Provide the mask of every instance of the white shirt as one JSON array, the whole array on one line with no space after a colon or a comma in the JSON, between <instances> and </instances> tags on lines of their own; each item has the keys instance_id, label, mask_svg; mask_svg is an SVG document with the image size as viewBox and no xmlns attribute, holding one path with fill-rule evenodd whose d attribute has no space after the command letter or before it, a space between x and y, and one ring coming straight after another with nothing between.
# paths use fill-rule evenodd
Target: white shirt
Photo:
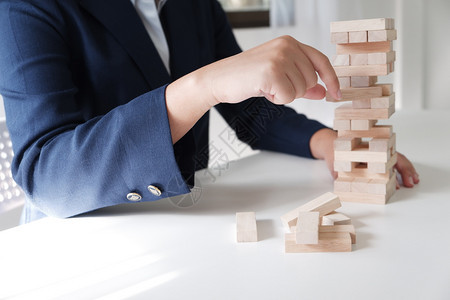
<instances>
[{"instance_id":1,"label":"white shirt","mask_svg":"<svg viewBox=\"0 0 450 300\"><path fill-rule=\"evenodd\" d=\"M170 60L168 44L159 18L159 13L167 0L131 0L149 35L164 64L165 67L170 75L169 58Z\"/></svg>"}]
</instances>

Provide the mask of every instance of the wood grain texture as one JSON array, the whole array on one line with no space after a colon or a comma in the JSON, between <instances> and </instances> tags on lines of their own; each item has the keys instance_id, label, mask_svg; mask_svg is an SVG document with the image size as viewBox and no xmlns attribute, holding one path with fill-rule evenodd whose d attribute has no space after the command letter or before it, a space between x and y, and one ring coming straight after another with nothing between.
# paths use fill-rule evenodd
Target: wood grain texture
<instances>
[{"instance_id":1,"label":"wood grain texture","mask_svg":"<svg viewBox=\"0 0 450 300\"><path fill-rule=\"evenodd\" d=\"M373 19L367 19L344 21L338 21L330 23L330 32L342 32L363 31L367 31L391 29L394 29L394 19L390 18L375 18Z\"/></svg>"},{"instance_id":2,"label":"wood grain texture","mask_svg":"<svg viewBox=\"0 0 450 300\"><path fill-rule=\"evenodd\" d=\"M285 253L299 253L322 252L351 252L352 248L352 242L351 238L350 233L346 232L323 232L319 234L319 240L318 244L309 245L305 244L297 244L295 241L295 233L285 233Z\"/></svg>"},{"instance_id":3,"label":"wood grain texture","mask_svg":"<svg viewBox=\"0 0 450 300\"><path fill-rule=\"evenodd\" d=\"M236 212L236 224L237 238L237 242L258 242L257 233L257 229L255 212Z\"/></svg>"}]
</instances>

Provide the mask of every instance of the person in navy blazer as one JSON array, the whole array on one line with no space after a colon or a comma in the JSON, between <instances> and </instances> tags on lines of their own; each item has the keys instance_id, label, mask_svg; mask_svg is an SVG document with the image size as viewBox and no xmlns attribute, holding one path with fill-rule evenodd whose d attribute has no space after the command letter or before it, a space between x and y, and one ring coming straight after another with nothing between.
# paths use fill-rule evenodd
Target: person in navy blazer
<instances>
[{"instance_id":1,"label":"person in navy blazer","mask_svg":"<svg viewBox=\"0 0 450 300\"><path fill-rule=\"evenodd\" d=\"M339 88L335 74L319 52L288 37L276 39L248 53L241 53L219 2L211 0L169 0L159 14L170 49L170 76L165 68L146 30L130 0L101 1L97 0L0 0L0 92L3 96L8 125L15 155L12 166L12 175L28 196L23 215L23 223L47 216L68 217L104 207L132 201L151 201L187 193L194 184L194 171L207 167L209 108L214 106L236 132L240 140L246 142L254 149L270 150L306 157L324 158L332 165L332 141L335 133L321 124L282 105L302 96L323 99L325 89L317 84L317 70L332 94L338 97ZM290 88L250 91L243 86L248 83L253 89L263 75L263 81L273 83L271 71L281 71L272 63L281 57L288 64L293 44L305 54L302 70L293 70L293 82L308 68L315 68ZM415 178L409 185L419 182L414 169L406 158L401 157L398 163L403 162L403 175ZM247 67L242 62L251 63L260 53L264 59L260 60L263 72ZM220 72L229 71L237 67L234 76L219 76ZM325 135L313 146L313 136Z\"/></svg>"}]
</instances>

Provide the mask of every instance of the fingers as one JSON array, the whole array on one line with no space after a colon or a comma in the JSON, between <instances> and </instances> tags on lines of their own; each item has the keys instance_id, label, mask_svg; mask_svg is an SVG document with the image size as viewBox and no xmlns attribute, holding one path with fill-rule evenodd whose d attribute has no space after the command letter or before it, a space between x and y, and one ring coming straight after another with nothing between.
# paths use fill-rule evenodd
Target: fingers
<instances>
[{"instance_id":1,"label":"fingers","mask_svg":"<svg viewBox=\"0 0 450 300\"><path fill-rule=\"evenodd\" d=\"M299 47L305 54L308 58L311 63L312 63L313 67L317 72L327 88L330 94L338 100L342 98L339 82L333 67L327 57L319 51L313 48L302 43L298 42Z\"/></svg>"},{"instance_id":2,"label":"fingers","mask_svg":"<svg viewBox=\"0 0 450 300\"><path fill-rule=\"evenodd\" d=\"M397 163L395 167L399 173L402 180L404 186L410 188L419 183L419 176L415 169L413 165L405 156L400 153L397 152L398 158Z\"/></svg>"},{"instance_id":3,"label":"fingers","mask_svg":"<svg viewBox=\"0 0 450 300\"><path fill-rule=\"evenodd\" d=\"M325 89L322 85L318 84L312 88L308 89L304 95L303 94L303 98L314 100L320 100L324 98L326 94L326 90Z\"/></svg>"}]
</instances>

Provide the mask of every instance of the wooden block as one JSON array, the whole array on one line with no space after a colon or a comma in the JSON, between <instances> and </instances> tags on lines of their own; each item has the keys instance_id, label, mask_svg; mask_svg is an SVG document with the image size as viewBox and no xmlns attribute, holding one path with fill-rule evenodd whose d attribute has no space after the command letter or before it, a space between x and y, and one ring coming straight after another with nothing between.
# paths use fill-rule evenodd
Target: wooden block
<instances>
[{"instance_id":1,"label":"wooden block","mask_svg":"<svg viewBox=\"0 0 450 300\"><path fill-rule=\"evenodd\" d=\"M364 203L369 204L378 204L385 205L388 199L388 195L379 195L366 193L342 192L338 192L339 196L342 197L343 201L346 202Z\"/></svg>"},{"instance_id":2,"label":"wooden block","mask_svg":"<svg viewBox=\"0 0 450 300\"><path fill-rule=\"evenodd\" d=\"M338 66L334 67L336 75L339 77L344 76L381 76L388 75L391 71L392 68L390 64L381 64L379 65L363 65L353 66L355 65L347 66Z\"/></svg>"},{"instance_id":3,"label":"wooden block","mask_svg":"<svg viewBox=\"0 0 450 300\"><path fill-rule=\"evenodd\" d=\"M392 135L393 131L392 126L390 125L374 125L371 129L367 130L356 131L348 130L343 129L338 131L338 137L371 137L384 138L388 138ZM335 118L334 123L341 121L348 121L346 120L336 120Z\"/></svg>"},{"instance_id":4,"label":"wooden block","mask_svg":"<svg viewBox=\"0 0 450 300\"><path fill-rule=\"evenodd\" d=\"M334 156L336 161L360 162L367 162L367 163L371 162L384 163L388 162L390 158L390 153L383 151L374 152L376 151L370 151L365 147L357 147L350 151L335 151Z\"/></svg>"},{"instance_id":5,"label":"wooden block","mask_svg":"<svg viewBox=\"0 0 450 300\"><path fill-rule=\"evenodd\" d=\"M359 178L354 178L351 185L351 192L360 193L368 193L369 187L369 183L371 179L367 178L363 178L357 177Z\"/></svg>"},{"instance_id":6,"label":"wooden block","mask_svg":"<svg viewBox=\"0 0 450 300\"><path fill-rule=\"evenodd\" d=\"M346 232L324 232L319 234L319 240L318 244L314 244L310 245L306 244L297 244L295 241L295 233L285 233L285 253L298 253L321 252L351 252L351 238L350 233Z\"/></svg>"},{"instance_id":7,"label":"wooden block","mask_svg":"<svg viewBox=\"0 0 450 300\"><path fill-rule=\"evenodd\" d=\"M334 171L339 172L350 172L353 170L357 163L356 162L346 161L341 161L335 160L334 163Z\"/></svg>"},{"instance_id":8,"label":"wooden block","mask_svg":"<svg viewBox=\"0 0 450 300\"><path fill-rule=\"evenodd\" d=\"M318 244L319 234L319 222L320 218L319 216L319 212L315 211L311 212L304 212L300 211L298 215L297 223L296 228L296 244Z\"/></svg>"},{"instance_id":9,"label":"wooden block","mask_svg":"<svg viewBox=\"0 0 450 300\"><path fill-rule=\"evenodd\" d=\"M353 32L349 32L348 35L349 43L363 43L368 42L368 35L367 31L351 31Z\"/></svg>"},{"instance_id":10,"label":"wooden block","mask_svg":"<svg viewBox=\"0 0 450 300\"><path fill-rule=\"evenodd\" d=\"M350 79L350 84L351 86L356 88L359 87L369 87L374 86L377 81L377 77L375 76L351 76Z\"/></svg>"},{"instance_id":11,"label":"wooden block","mask_svg":"<svg viewBox=\"0 0 450 300\"><path fill-rule=\"evenodd\" d=\"M334 131L335 130L341 131L344 130L346 131L351 129L350 120L334 120L333 127Z\"/></svg>"},{"instance_id":12,"label":"wooden block","mask_svg":"<svg viewBox=\"0 0 450 300\"><path fill-rule=\"evenodd\" d=\"M393 185L395 189L396 181L396 175L394 171L393 174L389 179L386 178L382 179L378 178L374 179L371 179L368 185L368 193L373 194L386 195L393 187Z\"/></svg>"},{"instance_id":13,"label":"wooden block","mask_svg":"<svg viewBox=\"0 0 450 300\"><path fill-rule=\"evenodd\" d=\"M392 95L379 97L371 98L370 100L370 104L371 108L388 108L391 106L395 105L395 93L390 94Z\"/></svg>"},{"instance_id":14,"label":"wooden block","mask_svg":"<svg viewBox=\"0 0 450 300\"><path fill-rule=\"evenodd\" d=\"M334 55L331 62L333 66L346 66L350 65L350 55L346 54L342 54L344 55Z\"/></svg>"},{"instance_id":15,"label":"wooden block","mask_svg":"<svg viewBox=\"0 0 450 300\"><path fill-rule=\"evenodd\" d=\"M340 225L320 226L319 228L319 232L322 233L332 233L330 232L337 233L350 233L351 240L352 244L356 244L356 234L355 227L351 224L348 224L344 225Z\"/></svg>"},{"instance_id":16,"label":"wooden block","mask_svg":"<svg viewBox=\"0 0 450 300\"><path fill-rule=\"evenodd\" d=\"M378 86L382 88L382 96L388 96L392 94L393 92L393 85L391 84L374 84L374 86Z\"/></svg>"},{"instance_id":17,"label":"wooden block","mask_svg":"<svg viewBox=\"0 0 450 300\"><path fill-rule=\"evenodd\" d=\"M388 64L394 62L396 58L396 52L394 51L389 51L391 52L373 53L368 53L367 56L367 64L371 65L384 64Z\"/></svg>"},{"instance_id":18,"label":"wooden block","mask_svg":"<svg viewBox=\"0 0 450 300\"><path fill-rule=\"evenodd\" d=\"M308 212L313 211L319 212L320 217L329 213L342 206L338 198L332 192L328 192L324 194L289 212L282 216L281 220L284 226L289 230L291 226L295 226L297 222L297 218L300 211L304 212Z\"/></svg>"},{"instance_id":19,"label":"wooden block","mask_svg":"<svg viewBox=\"0 0 450 300\"><path fill-rule=\"evenodd\" d=\"M377 120L351 120L351 130L356 131L362 131L360 130L366 131L370 130L377 122ZM351 103L354 104L355 102Z\"/></svg>"},{"instance_id":20,"label":"wooden block","mask_svg":"<svg viewBox=\"0 0 450 300\"><path fill-rule=\"evenodd\" d=\"M370 173L367 167L367 164L363 163L360 163L355 166L351 172L338 172L338 178L350 178L353 180L354 178L363 177L371 179L382 179L389 180L393 173L393 168L389 169L386 173Z\"/></svg>"},{"instance_id":21,"label":"wooden block","mask_svg":"<svg viewBox=\"0 0 450 300\"><path fill-rule=\"evenodd\" d=\"M361 142L361 138L341 137L339 137L335 139L334 144L334 149L340 151L350 151L358 146Z\"/></svg>"},{"instance_id":22,"label":"wooden block","mask_svg":"<svg viewBox=\"0 0 450 300\"><path fill-rule=\"evenodd\" d=\"M236 215L237 242L258 242L257 234L257 230L255 212L237 212Z\"/></svg>"},{"instance_id":23,"label":"wooden block","mask_svg":"<svg viewBox=\"0 0 450 300\"><path fill-rule=\"evenodd\" d=\"M389 65L389 71L390 73L394 72L395 68L394 67L394 62L391 62Z\"/></svg>"},{"instance_id":24,"label":"wooden block","mask_svg":"<svg viewBox=\"0 0 450 300\"><path fill-rule=\"evenodd\" d=\"M397 31L394 29L391 29L387 30L374 30L368 31L368 42L376 42L392 40L396 40L397 38Z\"/></svg>"},{"instance_id":25,"label":"wooden block","mask_svg":"<svg viewBox=\"0 0 450 300\"><path fill-rule=\"evenodd\" d=\"M350 88L350 77L338 77L339 82L340 86L340 88Z\"/></svg>"},{"instance_id":26,"label":"wooden block","mask_svg":"<svg viewBox=\"0 0 450 300\"><path fill-rule=\"evenodd\" d=\"M352 109L351 103L347 103L340 106L335 109L335 119L341 119L348 120L346 119L355 120L373 120L388 119L395 111L395 106L390 106L389 108L363 109Z\"/></svg>"},{"instance_id":27,"label":"wooden block","mask_svg":"<svg viewBox=\"0 0 450 300\"><path fill-rule=\"evenodd\" d=\"M369 151L374 151L379 152L383 151L386 152L388 151L395 145L396 141L396 135L397 134L393 133L390 138L372 138L369 142ZM336 139L340 139L339 137Z\"/></svg>"},{"instance_id":28,"label":"wooden block","mask_svg":"<svg viewBox=\"0 0 450 300\"><path fill-rule=\"evenodd\" d=\"M356 100L351 102L352 104L352 108L355 109L367 109L371 108L371 99L363 99L361 100ZM354 120L357 121L361 121L359 120ZM353 128L352 130L354 130Z\"/></svg>"},{"instance_id":29,"label":"wooden block","mask_svg":"<svg viewBox=\"0 0 450 300\"><path fill-rule=\"evenodd\" d=\"M350 65L354 66L363 65L367 65L368 63L368 54L366 53L362 53L364 54L350 54Z\"/></svg>"},{"instance_id":30,"label":"wooden block","mask_svg":"<svg viewBox=\"0 0 450 300\"><path fill-rule=\"evenodd\" d=\"M351 184L353 180L353 178L351 177L338 177L334 182L334 192L351 192Z\"/></svg>"},{"instance_id":31,"label":"wooden block","mask_svg":"<svg viewBox=\"0 0 450 300\"><path fill-rule=\"evenodd\" d=\"M331 43L334 44L345 44L349 42L349 37L348 32L331 32Z\"/></svg>"},{"instance_id":32,"label":"wooden block","mask_svg":"<svg viewBox=\"0 0 450 300\"><path fill-rule=\"evenodd\" d=\"M367 168L370 173L386 173L392 168L393 168L397 161L397 153L393 153L387 162L379 162L371 161L373 162L368 162Z\"/></svg>"},{"instance_id":33,"label":"wooden block","mask_svg":"<svg viewBox=\"0 0 450 300\"><path fill-rule=\"evenodd\" d=\"M379 30L394 29L394 20L390 18L378 18L374 19L368 19L358 20L342 21L330 22L330 32L342 32L363 31L361 30L370 31Z\"/></svg>"},{"instance_id":34,"label":"wooden block","mask_svg":"<svg viewBox=\"0 0 450 300\"><path fill-rule=\"evenodd\" d=\"M341 88L342 96L341 100L337 100L332 97L329 93L327 93L326 98L327 101L333 102L350 101L355 100L359 100L371 98L380 97L382 96L382 91L381 87L366 87L364 88Z\"/></svg>"},{"instance_id":35,"label":"wooden block","mask_svg":"<svg viewBox=\"0 0 450 300\"><path fill-rule=\"evenodd\" d=\"M393 50L393 45L391 41L387 41L383 42L375 42L344 44L340 44L336 46L336 54L340 55L343 54L353 54L372 53L389 52Z\"/></svg>"},{"instance_id":36,"label":"wooden block","mask_svg":"<svg viewBox=\"0 0 450 300\"><path fill-rule=\"evenodd\" d=\"M329 214L322 217L322 226L342 225L351 225L352 223L351 219L347 216L341 213L337 212L333 212Z\"/></svg>"}]
</instances>

